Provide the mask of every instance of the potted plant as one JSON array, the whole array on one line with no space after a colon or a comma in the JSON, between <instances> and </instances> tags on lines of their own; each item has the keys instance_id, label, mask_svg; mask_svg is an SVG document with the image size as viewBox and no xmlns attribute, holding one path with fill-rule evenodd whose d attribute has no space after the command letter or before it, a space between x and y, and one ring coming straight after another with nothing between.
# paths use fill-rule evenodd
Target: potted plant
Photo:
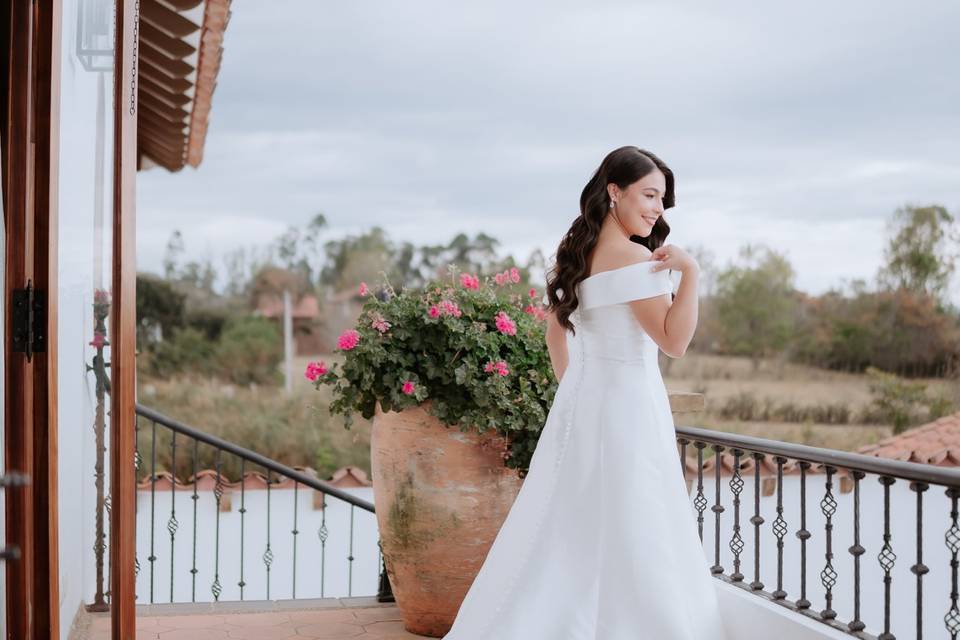
<instances>
[{"instance_id":1,"label":"potted plant","mask_svg":"<svg viewBox=\"0 0 960 640\"><path fill-rule=\"evenodd\" d=\"M451 268L449 282L432 281L421 289L406 289L398 293L386 282L376 296L361 282L359 293L367 298L355 327L341 334L337 349L343 356L342 363L311 362L305 373L309 380L332 387L331 413L343 414L348 429L356 412L372 420L371 463L377 516L385 564L407 631L440 638L449 630L459 607L518 493L557 388L544 341L545 315L536 288L521 290L519 270L514 268L484 279Z\"/></svg>"}]
</instances>

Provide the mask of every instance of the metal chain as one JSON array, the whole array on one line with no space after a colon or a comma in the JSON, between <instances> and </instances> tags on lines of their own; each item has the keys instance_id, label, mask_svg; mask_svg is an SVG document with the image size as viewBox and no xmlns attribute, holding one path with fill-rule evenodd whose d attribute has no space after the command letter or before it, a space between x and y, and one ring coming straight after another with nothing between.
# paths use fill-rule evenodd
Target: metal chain
<instances>
[{"instance_id":1,"label":"metal chain","mask_svg":"<svg viewBox=\"0 0 960 640\"><path fill-rule=\"evenodd\" d=\"M131 73L130 84L130 98L129 113L131 116L136 114L136 99L138 66L138 45L140 10L140 0L134 0L133 40Z\"/></svg>"}]
</instances>

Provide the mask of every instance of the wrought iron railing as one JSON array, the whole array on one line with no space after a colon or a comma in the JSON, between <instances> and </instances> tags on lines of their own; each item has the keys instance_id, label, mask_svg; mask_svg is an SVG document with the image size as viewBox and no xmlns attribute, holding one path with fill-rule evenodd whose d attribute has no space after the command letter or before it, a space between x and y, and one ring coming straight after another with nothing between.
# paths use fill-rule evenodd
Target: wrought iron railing
<instances>
[{"instance_id":1,"label":"wrought iron railing","mask_svg":"<svg viewBox=\"0 0 960 640\"><path fill-rule=\"evenodd\" d=\"M881 458L690 427L676 428L683 473L691 488L699 533L715 577L857 638L894 640L894 622L918 640L924 638L924 581L933 570L948 586L942 594L944 636L956 640L960 629L958 574L960 567L960 470ZM245 562L250 525L266 525L259 593L270 599L271 568L278 543L286 547L292 585L282 595L297 598L297 576L314 569L298 555L299 527L298 497L303 489L323 495L323 521L318 532L321 548L321 586L325 569L327 494L349 507L349 544L344 558L352 584L354 553L354 511L374 514L374 505L302 470L289 467L138 405L136 464L150 494L139 508L149 509L149 540L142 540L136 571L149 571L149 593L137 594L142 602L174 601L175 580L190 580L190 601L198 600L200 563L212 566L208 588L214 600L220 600L224 589L222 570L224 562L237 562L239 598L245 599L251 577ZM204 447L214 455L213 509L212 553L198 553L198 486L203 480L198 460ZM221 514L226 493L223 473L229 456L238 470L239 521L235 531L221 530ZM277 517L278 478L292 485L292 507L283 511L291 526L280 541L270 525ZM175 551L182 519L177 510L177 495L187 501L190 551L188 563L178 568ZM259 502L261 513L248 514L246 479L251 468L263 470L265 499ZM161 597L154 578L162 537L165 550L170 591ZM393 601L377 538L378 600ZM945 502L924 507L924 495L933 485L944 488ZM239 545L239 555L222 558L220 541L231 535ZM890 496L901 489L909 494L909 511L898 511ZM897 577L897 554L914 556L908 575ZM166 475L159 471L156 458L161 449L168 453ZM929 542L934 533L944 541L939 558ZM750 495L752 486L752 515L745 519L744 491ZM819 588L807 583L810 570L819 572ZM776 513L767 532L764 507ZM796 518L795 543L789 543L790 521ZM850 543L845 557L836 553L841 540ZM876 492L862 482L869 476L877 478ZM867 552L875 553L876 565L861 562ZM159 513L157 495L170 494ZM904 593L904 577L912 581L909 597ZM909 530L911 535L894 537L896 529ZM808 509L808 499L817 500L818 509ZM690 447L696 462L686 462ZM822 491L807 485L822 481ZM713 514L712 523L704 516L708 508ZM145 557L148 565L141 570L140 557ZM767 572L775 588L766 587Z\"/></svg>"},{"instance_id":2,"label":"wrought iron railing","mask_svg":"<svg viewBox=\"0 0 960 640\"><path fill-rule=\"evenodd\" d=\"M248 537L254 525L261 526L263 573L255 599L298 598L298 574L310 569L312 578L319 570L319 597L326 597L327 545L329 533L327 518L328 495L349 509L349 530L346 547L347 597L353 595L355 548L355 511L374 515L374 504L311 474L308 470L294 469L255 452L199 430L139 404L136 408L137 450L135 460L139 480L149 494L137 508L150 510L142 516L148 524L147 539L137 542L147 555L145 568L137 552L136 573L148 572L146 593L137 593L138 600L152 603L209 600L200 590L207 587L214 601L219 601L225 592L225 563L236 562L231 572L237 579L235 592L241 601L249 597L253 579L246 563L250 558ZM303 557L297 558L301 532L300 505L305 491L318 492L321 497L322 520L318 530L320 567L302 567ZM291 560L289 589L271 591L271 573L277 552L282 550ZM386 602L393 601L380 544L377 538L377 599ZM222 529L221 513L234 507L226 505L228 488L239 498L237 526L232 532ZM248 480L259 471L264 499L257 501L264 512L247 514L251 507ZM169 581L161 597L157 576L162 553L167 564L163 568ZM188 527L190 554L179 553L177 544L183 537L183 519ZM240 552L232 558L223 557L221 548L228 539ZM276 505L280 484L286 485L291 504ZM206 480L212 480L212 500L204 500L199 489ZM200 459L213 459L212 477L204 478ZM238 482L229 484L224 470L229 466L238 471ZM290 517L282 535L275 519ZM177 581L189 580L189 598L184 588L177 589ZM203 520L212 521L212 531L200 531ZM216 510L212 517L202 512L201 503ZM209 584L197 584L200 574L209 576ZM160 453L165 459L165 470L157 466ZM188 516L184 519L184 499Z\"/></svg>"},{"instance_id":3,"label":"wrought iron railing","mask_svg":"<svg viewBox=\"0 0 960 640\"><path fill-rule=\"evenodd\" d=\"M704 538L704 514L708 506L713 514L713 572L716 577L856 637L893 640L892 623L895 617L903 631L912 626L910 638L924 638L924 579L934 568L940 581L948 586L931 605L943 608L943 627L930 631L955 640L960 630L960 611L958 607L958 569L960 565L960 525L958 521L958 499L960 495L960 470L876 457L688 427L676 427L684 475L692 491L693 478L687 475L696 472L696 491L693 499L700 537ZM761 514L761 494L766 494L776 515L769 530L775 550L775 589L767 591L761 577L761 549L764 539L761 527L767 521ZM788 487L796 491L798 526L794 534L800 544L794 568L785 565L785 539L790 530L783 503L787 492L784 467L788 467L795 482ZM753 527L752 580L745 576L742 555L746 547L741 520L741 496L751 471L753 476L753 513L748 522ZM808 548L815 540L823 548L823 560L818 563L823 609L813 610L808 582ZM900 576L914 583L896 593L902 601L894 599L895 546L900 556L912 555L915 560L908 568L912 576ZM875 594L883 600L871 609L875 617L864 619L864 573L874 573ZM808 481L821 475L823 486L819 514L807 513ZM836 552L839 540L834 531L841 522L849 531L849 572L844 569ZM849 583L844 594L849 620L840 620L835 601L838 596L838 580L843 576ZM876 477L875 505L861 504L867 475ZM944 488L945 499L924 508L924 495L932 485ZM910 506L907 512L894 513L890 492L908 482L908 493L900 490L900 507ZM798 593L789 594L784 579L785 567L793 572ZM822 537L818 541L809 520L813 515L822 520ZM731 573L723 567L721 555L721 538L728 539L724 555L733 564ZM875 554L877 565L872 567L860 563L869 546ZM929 540L941 531L946 548L930 549ZM704 448L714 452L705 487ZM835 483L838 478L848 498L843 512ZM905 540L893 540L893 526L912 534ZM689 470L686 459L688 446L695 448L696 462ZM936 556L938 551L943 556L929 566L924 561L925 553ZM732 519L723 517L727 504L733 506ZM869 506L875 517L864 517L862 511ZM938 518L942 518L942 528L934 530Z\"/></svg>"}]
</instances>

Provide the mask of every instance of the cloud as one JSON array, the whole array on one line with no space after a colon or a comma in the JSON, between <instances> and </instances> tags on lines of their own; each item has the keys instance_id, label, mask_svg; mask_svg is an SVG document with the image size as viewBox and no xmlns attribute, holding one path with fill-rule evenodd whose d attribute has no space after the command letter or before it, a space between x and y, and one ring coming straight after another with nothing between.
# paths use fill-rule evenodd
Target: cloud
<instances>
[{"instance_id":1,"label":"cloud","mask_svg":"<svg viewBox=\"0 0 960 640\"><path fill-rule=\"evenodd\" d=\"M758 8L754 3L489 3L467 6L438 2L321 5L308 2L235 0L201 168L171 175L155 169L139 175L140 266L158 270L168 232L182 229L188 252L242 245L324 211L335 236L380 224L395 239L438 243L461 231L487 231L521 255L538 246L549 256L574 216L581 187L607 151L623 144L638 144L663 156L677 174L678 206L671 214L672 242L711 245L720 258L732 258L743 241L766 238L793 258L800 286L819 292L844 277L871 277L882 257L882 221L904 202L937 202L960 212L960 162L955 155L960 133L960 83L954 82L960 4L926 1L904 5L890 2L808 3Z\"/></svg>"}]
</instances>

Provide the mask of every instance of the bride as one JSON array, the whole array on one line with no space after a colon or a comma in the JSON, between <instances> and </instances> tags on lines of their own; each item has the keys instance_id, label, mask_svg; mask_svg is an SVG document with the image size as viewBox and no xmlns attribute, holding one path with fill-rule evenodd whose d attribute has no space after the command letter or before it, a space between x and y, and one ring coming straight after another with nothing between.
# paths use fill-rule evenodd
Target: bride
<instances>
[{"instance_id":1,"label":"bride","mask_svg":"<svg viewBox=\"0 0 960 640\"><path fill-rule=\"evenodd\" d=\"M701 546L680 465L669 401L658 366L658 351L676 359L684 354L697 326L699 264L681 248L664 243L670 229L662 214L675 204L673 173L661 159L647 151L628 145L608 154L580 194L580 213L560 243L547 283L549 308L546 343L559 386L520 491L462 603L446 640L726 640L715 585ZM682 273L675 299L668 269Z\"/></svg>"}]
</instances>

